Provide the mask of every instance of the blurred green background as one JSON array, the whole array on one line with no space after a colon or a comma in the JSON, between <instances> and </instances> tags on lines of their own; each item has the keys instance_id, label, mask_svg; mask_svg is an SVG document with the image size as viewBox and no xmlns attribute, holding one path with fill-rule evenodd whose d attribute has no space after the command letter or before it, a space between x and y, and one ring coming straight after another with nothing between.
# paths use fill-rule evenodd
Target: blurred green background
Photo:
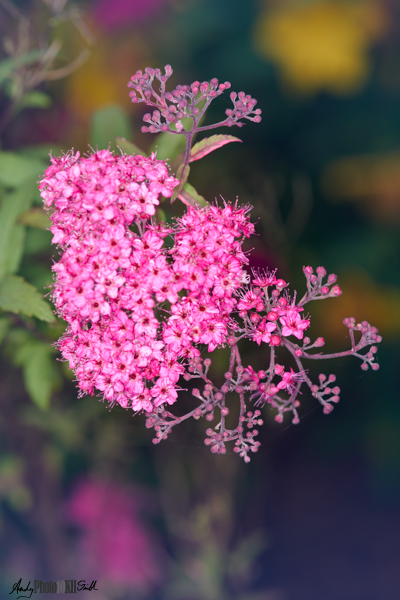
<instances>
[{"instance_id":1,"label":"blurred green background","mask_svg":"<svg viewBox=\"0 0 400 600\"><path fill-rule=\"evenodd\" d=\"M0 388L0 597L8 597L15 581L73 579L97 580L99 591L91 592L97 600L397 600L400 596L400 417L398 385L400 322L400 5L394 0L89 0L0 0L0 200L0 307L1 371ZM161 445L153 446L142 416L132 417L119 407L110 411L94 398L78 399L72 376L51 346L63 332L63 322L54 320L40 295L49 293L53 248L35 183L48 164L48 154L74 148L86 153L89 144L105 147L117 136L126 137L148 152L155 139L139 131L145 107L130 103L126 82L139 68L173 65L172 86L216 77L257 98L264 120L229 132L242 138L244 144L231 144L192 166L191 182L209 201L219 197L251 204L258 235L248 243L252 266L275 268L300 294L304 287L302 265L322 266L337 274L344 295L312 306L312 336L324 335L328 350L347 349L349 342L342 319L351 315L378 327L384 339L377 355L382 368L376 373L361 371L357 360L345 359L326 364L342 389L341 401L329 418L303 393L300 425L276 424L266 407L261 449L246 466L233 453L214 457L203 443L204 423L184 423ZM209 122L219 120L231 103L223 94L210 108ZM224 353L215 353L213 368L217 379L226 369ZM166 202L162 207L168 217L183 208ZM247 362L262 364L262 353L249 351ZM180 403L190 406L190 397L183 392Z\"/></svg>"}]
</instances>

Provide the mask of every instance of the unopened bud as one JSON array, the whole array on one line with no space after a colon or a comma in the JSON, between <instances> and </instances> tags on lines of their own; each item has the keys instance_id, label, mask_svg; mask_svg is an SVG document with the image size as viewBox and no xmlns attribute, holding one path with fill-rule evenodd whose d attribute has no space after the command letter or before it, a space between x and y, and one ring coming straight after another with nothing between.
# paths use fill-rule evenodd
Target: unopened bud
<instances>
[{"instance_id":1,"label":"unopened bud","mask_svg":"<svg viewBox=\"0 0 400 600\"><path fill-rule=\"evenodd\" d=\"M330 292L332 296L340 296L342 293L342 291L340 287L336 285L331 288L331 292Z\"/></svg>"},{"instance_id":2,"label":"unopened bud","mask_svg":"<svg viewBox=\"0 0 400 600\"><path fill-rule=\"evenodd\" d=\"M303 267L303 271L305 275L307 278L311 276L313 274L313 270L311 266L306 266L308 267Z\"/></svg>"},{"instance_id":3,"label":"unopened bud","mask_svg":"<svg viewBox=\"0 0 400 600\"><path fill-rule=\"evenodd\" d=\"M272 346L278 346L281 344L281 340L280 336L276 335L272 335L274 336L271 336L269 345Z\"/></svg>"},{"instance_id":4,"label":"unopened bud","mask_svg":"<svg viewBox=\"0 0 400 600\"><path fill-rule=\"evenodd\" d=\"M330 285L335 284L337 280L337 276L335 274L331 274L328 276L327 283Z\"/></svg>"}]
</instances>

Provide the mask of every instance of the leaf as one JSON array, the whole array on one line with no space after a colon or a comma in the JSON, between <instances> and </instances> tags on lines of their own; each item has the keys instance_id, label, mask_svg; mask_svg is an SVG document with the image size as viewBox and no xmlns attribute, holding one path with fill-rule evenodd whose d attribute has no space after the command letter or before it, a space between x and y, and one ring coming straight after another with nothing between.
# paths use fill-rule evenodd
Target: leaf
<instances>
[{"instance_id":1,"label":"leaf","mask_svg":"<svg viewBox=\"0 0 400 600\"><path fill-rule=\"evenodd\" d=\"M118 135L115 139L115 142L116 146L120 148L123 153L128 154L132 154L130 155L137 154L143 156L147 156L146 152L142 150L135 144L134 143L127 140L123 137L118 137Z\"/></svg>"},{"instance_id":2,"label":"leaf","mask_svg":"<svg viewBox=\"0 0 400 600\"><path fill-rule=\"evenodd\" d=\"M0 152L0 183L8 187L17 188L28 179L32 179L35 184L41 174L43 173L44 165L42 161L36 159L11 152Z\"/></svg>"},{"instance_id":3,"label":"leaf","mask_svg":"<svg viewBox=\"0 0 400 600\"><path fill-rule=\"evenodd\" d=\"M11 240L13 228L20 214L24 212L29 208L36 190L32 182L25 182L22 186L13 191L6 194L3 198L0 210L0 281L7 272L11 260L11 256L14 251Z\"/></svg>"},{"instance_id":4,"label":"leaf","mask_svg":"<svg viewBox=\"0 0 400 600\"><path fill-rule=\"evenodd\" d=\"M7 317L1 317L0 320L0 344L2 343L8 332L8 330L11 324L10 319Z\"/></svg>"},{"instance_id":5,"label":"leaf","mask_svg":"<svg viewBox=\"0 0 400 600\"><path fill-rule=\"evenodd\" d=\"M23 366L24 382L27 390L32 400L40 409L45 410L49 408L52 391L59 386L60 380L60 375L52 355L54 354L51 346L41 343L31 345L29 354L28 351Z\"/></svg>"},{"instance_id":6,"label":"leaf","mask_svg":"<svg viewBox=\"0 0 400 600\"><path fill-rule=\"evenodd\" d=\"M47 230L51 226L51 222L46 212L43 208L33 208L19 215L18 222L26 226L32 227L43 230Z\"/></svg>"},{"instance_id":7,"label":"leaf","mask_svg":"<svg viewBox=\"0 0 400 600\"><path fill-rule=\"evenodd\" d=\"M182 152L186 149L186 139L184 135L166 133L162 133L157 136L151 148L152 151L157 152L157 159L164 161L168 159L172 160Z\"/></svg>"},{"instance_id":8,"label":"leaf","mask_svg":"<svg viewBox=\"0 0 400 600\"><path fill-rule=\"evenodd\" d=\"M183 162L178 169L176 174L176 178L180 180L180 181L179 185L175 188L174 192L171 198L171 204L177 198L184 186L187 180L190 170L190 169L189 165L185 165Z\"/></svg>"},{"instance_id":9,"label":"leaf","mask_svg":"<svg viewBox=\"0 0 400 600\"><path fill-rule=\"evenodd\" d=\"M5 59L0 62L0 86L6 78L11 74L13 70L25 65L35 63L40 59L42 55L42 51L38 50L34 50L23 55L12 58Z\"/></svg>"},{"instance_id":10,"label":"leaf","mask_svg":"<svg viewBox=\"0 0 400 600\"><path fill-rule=\"evenodd\" d=\"M186 183L183 188L178 197L186 204L193 205L207 206L209 204L204 197L197 193L194 187L190 183Z\"/></svg>"},{"instance_id":11,"label":"leaf","mask_svg":"<svg viewBox=\"0 0 400 600\"><path fill-rule=\"evenodd\" d=\"M47 94L39 90L34 90L24 95L21 101L18 105L18 109L27 108L40 108L45 109L50 107L52 103L51 97Z\"/></svg>"},{"instance_id":12,"label":"leaf","mask_svg":"<svg viewBox=\"0 0 400 600\"><path fill-rule=\"evenodd\" d=\"M193 126L193 119L190 117L181 117L180 121L185 131L191 131ZM177 131L176 126L174 122L170 124L170 128L176 131Z\"/></svg>"},{"instance_id":13,"label":"leaf","mask_svg":"<svg viewBox=\"0 0 400 600\"><path fill-rule=\"evenodd\" d=\"M101 149L109 147L114 141L117 136L127 138L131 137L131 129L128 116L125 110L121 107L117 105L112 105L100 109L94 112L91 119L90 136L90 142L93 147Z\"/></svg>"},{"instance_id":14,"label":"leaf","mask_svg":"<svg viewBox=\"0 0 400 600\"><path fill-rule=\"evenodd\" d=\"M11 229L10 240L10 246L8 254L8 263L6 269L7 273L11 274L16 273L19 269L24 250L25 232L25 227L20 225L16 225Z\"/></svg>"},{"instance_id":15,"label":"leaf","mask_svg":"<svg viewBox=\"0 0 400 600\"><path fill-rule=\"evenodd\" d=\"M0 309L16 313L22 313L30 316L34 316L42 320L49 322L54 322L55 320L50 304L44 300L36 288L20 277L13 275L6 275L0 285Z\"/></svg>"},{"instance_id":16,"label":"leaf","mask_svg":"<svg viewBox=\"0 0 400 600\"><path fill-rule=\"evenodd\" d=\"M55 156L62 154L63 150L61 146L56 145L40 144L22 147L19 151L20 155L31 157L45 161L45 165L44 168L48 166L49 158L50 153Z\"/></svg>"},{"instance_id":17,"label":"leaf","mask_svg":"<svg viewBox=\"0 0 400 600\"><path fill-rule=\"evenodd\" d=\"M189 163L200 159L217 149L229 143L234 142L242 142L242 140L233 136L228 135L218 134L204 139L194 145L191 150L190 154Z\"/></svg>"}]
</instances>

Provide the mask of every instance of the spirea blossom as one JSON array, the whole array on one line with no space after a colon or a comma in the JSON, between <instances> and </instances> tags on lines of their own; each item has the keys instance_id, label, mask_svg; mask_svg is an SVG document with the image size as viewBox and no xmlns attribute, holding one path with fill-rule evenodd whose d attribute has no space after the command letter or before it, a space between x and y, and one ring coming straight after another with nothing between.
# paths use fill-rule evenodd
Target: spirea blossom
<instances>
[{"instance_id":1,"label":"spirea blossom","mask_svg":"<svg viewBox=\"0 0 400 600\"><path fill-rule=\"evenodd\" d=\"M236 293L248 279L243 267L248 261L240 245L255 229L248 219L248 209L230 205L188 208L187 213L170 228L163 224L155 225L151 220L161 195L170 197L178 181L169 175L166 164L154 157L115 155L106 149L82 159L77 152L53 160L40 185L45 207L55 209L51 215L53 239L63 250L61 258L52 268L56 276L52 299L60 316L67 321L68 327L58 346L74 371L82 394L94 394L97 389L110 403L148 412L164 404L173 404L177 398L177 383L187 360L201 354L196 344L205 344L210 352L226 343L231 316L238 302ZM169 249L164 244L166 236L172 236L173 244Z\"/></svg>"},{"instance_id":2,"label":"spirea blossom","mask_svg":"<svg viewBox=\"0 0 400 600\"><path fill-rule=\"evenodd\" d=\"M308 290L300 300L289 294L286 281L269 272L248 274L245 269L248 262L241 243L255 231L249 219L249 207L228 204L187 207L186 213L171 225L153 222L153 216L162 196L170 198L179 182L169 174L166 163L151 157L123 155L102 150L85 157L72 153L53 159L39 186L46 207L51 213L53 240L61 249L60 260L52 266L55 276L53 299L57 312L67 323L67 328L58 345L63 357L74 371L81 395L98 393L112 405L147 413L146 425L156 430L155 444L165 439L174 425L191 416L214 421L216 407L220 412L220 421L214 429L208 428L205 442L214 453L225 453L227 441L235 441L234 450L248 462L248 452L258 450L256 425L262 425L260 410L246 412L245 394L258 406L268 405L277 412L275 420L281 423L286 412L293 413L292 423L298 423L299 389L306 384L327 415L339 400L340 387L330 387L336 376L319 375L319 385L312 381L302 363L303 359L319 359L350 355L360 358L363 369L378 369L375 356L380 338L376 329L365 322L356 325L354 318L343 321L349 329L352 349L334 354L309 353L325 344L321 336L313 343L305 334L311 320L303 313L306 302L341 295L335 274L328 275L323 267L304 267ZM165 408L177 401L180 381L204 380L204 390L192 389L201 405L178 418ZM201 349L210 352L227 345L232 349L224 384L219 389L207 378L211 359L201 359ZM269 350L269 366L256 373L251 366L242 367L238 344L243 337ZM238 394L240 411L238 426L228 430L225 420L230 411L225 401L228 393ZM278 363L276 353L279 347L286 349L294 361L296 369ZM359 332L360 339L356 341L354 332Z\"/></svg>"},{"instance_id":3,"label":"spirea blossom","mask_svg":"<svg viewBox=\"0 0 400 600\"><path fill-rule=\"evenodd\" d=\"M52 266L55 275L53 299L58 314L67 322L67 328L57 347L74 371L81 395L98 393L112 405L147 413L146 426L155 430L154 444L166 438L174 426L187 419L205 417L210 423L220 416L216 425L207 429L205 442L213 453L226 453L226 442L234 442L234 451L249 462L249 453L258 451L257 426L262 425L261 410L247 411L246 398L261 408L267 405L276 412L275 420L282 423L285 413L292 414L292 423L298 423L301 387L306 385L328 415L339 400L340 387L332 385L336 376L320 374L316 384L309 376L302 360L355 356L362 361L362 369L379 369L375 356L381 337L365 320L357 325L353 318L343 320L349 331L351 349L333 354L321 354L324 338L318 337L313 344L305 334L311 322L308 314L303 313L306 302L340 296L336 274L327 275L325 268L303 267L308 289L301 299L289 293L287 281L276 277L276 271L249 274L245 269L249 261L241 245L255 230L249 218L250 207L227 203L210 205L186 182L190 169L189 164L237 138L230 136L210 136L192 147L193 135L222 126L243 126L244 120L261 122L261 110L255 108L256 100L242 92L230 94L233 105L221 122L203 126L199 123L211 101L231 87L229 81L219 85L217 80L180 86L168 93L165 86L173 70L167 64L164 76L158 68L138 71L128 84L132 101L144 103L156 110L144 115L144 132L186 136L186 148L182 164L176 169L179 180L170 174L166 163L152 156L116 154L104 149L83 157L72 152L52 160L39 186L46 209L51 212L53 241L61 250L60 260ZM200 356L206 350L210 353L227 345L231 352L224 385L217 387L208 376L211 360ZM177 401L181 383L193 379L203 381L203 389L191 389L198 405L179 417L166 410ZM186 213L171 224L154 222L161 196L181 199L187 207ZM258 344L266 365L259 371L243 366L238 346L243 338ZM238 426L228 429L226 419L230 412L227 395L237 397ZM276 362L284 350L293 366ZM192 128L184 131L181 119L190 116Z\"/></svg>"}]
</instances>

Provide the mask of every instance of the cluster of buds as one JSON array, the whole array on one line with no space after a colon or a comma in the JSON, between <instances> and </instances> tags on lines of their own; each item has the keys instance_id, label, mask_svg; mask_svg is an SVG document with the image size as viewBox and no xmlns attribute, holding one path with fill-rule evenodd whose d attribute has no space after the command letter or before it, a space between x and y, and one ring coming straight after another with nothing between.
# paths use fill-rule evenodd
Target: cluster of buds
<instances>
[{"instance_id":1,"label":"cluster of buds","mask_svg":"<svg viewBox=\"0 0 400 600\"><path fill-rule=\"evenodd\" d=\"M199 127L198 124L212 100L231 87L230 82L219 83L217 78L202 82L196 81L189 85L179 85L171 92L165 92L166 83L173 71L169 64L165 68L165 75L161 75L160 69L146 68L144 73L140 70L134 75L128 83L128 87L133 89L129 94L133 103L143 102L155 108L152 114L146 113L143 118L144 122L149 124L142 127L142 132L156 133L160 132L183 133L184 129L181 121L185 116L193 120L191 131L197 132L223 126L242 126L245 119L259 123L261 119L261 109L254 109L258 101L243 92L231 92L230 97L234 107L225 111L227 118L222 121L210 126ZM160 85L157 91L153 87L154 78L158 81ZM173 123L176 129L170 128Z\"/></svg>"},{"instance_id":2,"label":"cluster of buds","mask_svg":"<svg viewBox=\"0 0 400 600\"><path fill-rule=\"evenodd\" d=\"M310 319L300 317L304 305L311 301L340 295L342 290L336 285L337 275L329 275L325 282L326 270L319 266L314 277L312 267L304 267L308 290L300 301L296 303L296 292L291 299L287 291L287 282L275 277L275 273L254 274L250 285L245 285L237 293L240 297L237 306L237 318L230 321L231 334L226 341L231 350L229 369L225 374L225 383L220 387L215 386L208 376L211 359L196 357L191 361L183 376L186 381L201 378L205 384L202 393L197 387L191 391L193 395L201 404L181 417L161 408L152 412L147 419L146 426L155 428L156 436L152 442L157 443L166 438L174 426L191 417L198 419L203 416L210 422L217 420L215 427L207 429L205 443L215 453L226 454L226 444L234 441L234 449L247 463L250 459L249 453L258 451L260 443L254 439L258 433L257 427L263 424L260 410L248 411L248 401L261 409L266 405L276 412L275 420L281 424L286 413L292 414L291 422L298 425L301 389L304 384L323 408L324 414L329 414L339 400L340 388L335 384L336 376L320 373L314 382L303 365L303 359L321 360L354 355L362 361L361 368L377 370L380 366L374 361L377 345L381 340L377 329L364 322L357 325L354 318L345 319L344 324L350 329L351 349L333 354L309 353L313 349L319 349L326 343L321 336L313 342L303 333L310 326ZM251 366L243 367L238 344L244 338L269 347L269 359L264 370L255 371ZM239 406L237 424L227 425L232 408L233 395ZM277 354L283 350L288 351L293 366L287 367L287 360L283 358L283 364L277 363ZM354 331L360 334L359 340L355 342ZM367 353L360 352L367 347Z\"/></svg>"}]
</instances>

